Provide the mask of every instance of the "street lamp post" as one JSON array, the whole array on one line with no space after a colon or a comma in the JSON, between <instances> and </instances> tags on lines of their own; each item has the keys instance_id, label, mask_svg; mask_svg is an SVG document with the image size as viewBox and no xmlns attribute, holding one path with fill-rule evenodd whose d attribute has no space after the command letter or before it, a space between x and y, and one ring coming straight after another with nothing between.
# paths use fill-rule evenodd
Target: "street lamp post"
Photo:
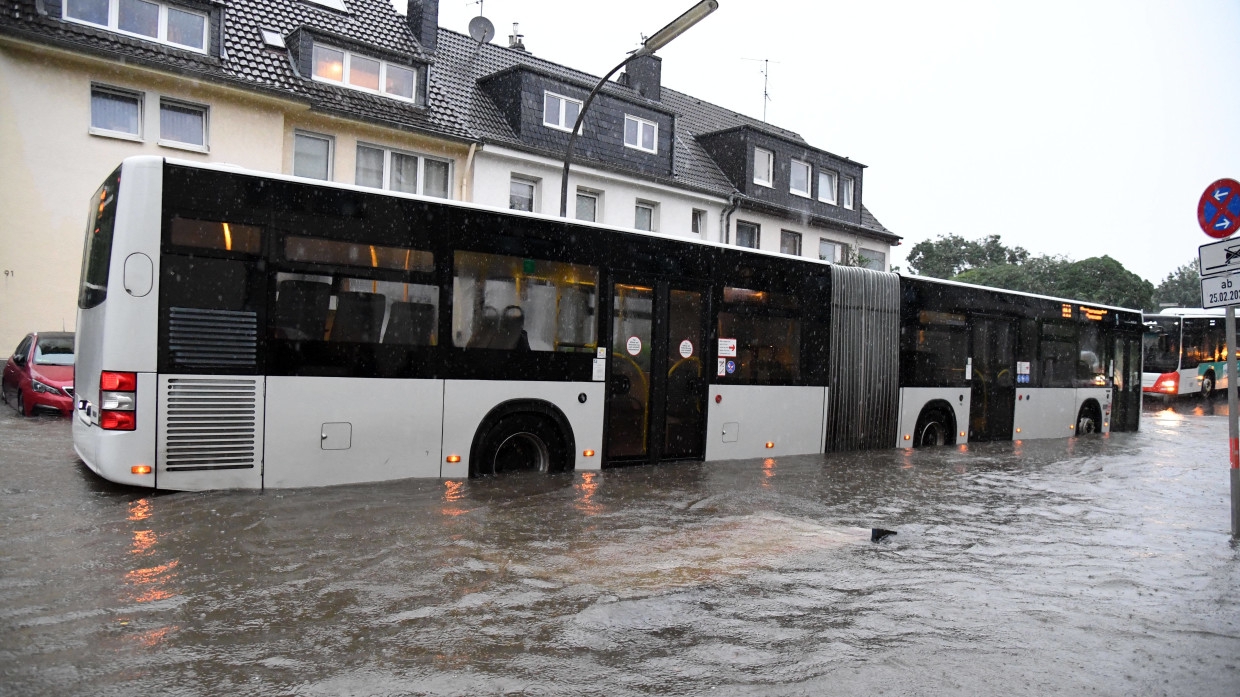
<instances>
[{"instance_id":1,"label":"street lamp post","mask_svg":"<svg viewBox=\"0 0 1240 697\"><path fill-rule=\"evenodd\" d=\"M629 62L640 57L651 55L707 16L718 8L718 0L702 0L646 40L641 47L629 55L604 76L591 91L585 99L570 136L565 154L562 174L560 216L567 217L568 176L575 143L583 124L586 113L593 99L610 78Z\"/></svg>"}]
</instances>

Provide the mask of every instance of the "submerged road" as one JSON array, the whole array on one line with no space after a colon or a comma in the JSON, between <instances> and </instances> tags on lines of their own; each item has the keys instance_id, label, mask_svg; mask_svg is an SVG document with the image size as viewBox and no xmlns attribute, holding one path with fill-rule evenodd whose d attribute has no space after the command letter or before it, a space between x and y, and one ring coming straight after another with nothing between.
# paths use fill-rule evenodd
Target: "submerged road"
<instances>
[{"instance_id":1,"label":"submerged road","mask_svg":"<svg viewBox=\"0 0 1240 697\"><path fill-rule=\"evenodd\" d=\"M21 419L0 406L0 695L1144 695L1240 695L1240 552L1230 541L1226 419L1211 405L1189 400L1174 410L1146 407L1140 433L1068 440L644 467L585 474L472 481L413 481L328 489L158 494L108 485L75 460L67 419ZM872 544L870 527L895 528L899 535Z\"/></svg>"}]
</instances>

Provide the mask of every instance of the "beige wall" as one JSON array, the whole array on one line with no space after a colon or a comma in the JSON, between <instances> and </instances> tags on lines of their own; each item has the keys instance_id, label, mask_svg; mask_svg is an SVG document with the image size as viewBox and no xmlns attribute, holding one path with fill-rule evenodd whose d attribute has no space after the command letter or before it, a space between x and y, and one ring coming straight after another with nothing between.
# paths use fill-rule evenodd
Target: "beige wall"
<instances>
[{"instance_id":1,"label":"beige wall","mask_svg":"<svg viewBox=\"0 0 1240 697\"><path fill-rule=\"evenodd\" d=\"M74 330L82 242L89 198L106 177L126 156L154 155L206 162L224 162L262 171L292 172L293 131L304 128L336 138L335 181L352 184L357 140L453 160L453 197L458 195L468 146L311 114L304 105L186 78L0 38L0 357L7 356L28 331ZM89 133L92 82L144 93L143 137L140 142ZM208 106L208 153L158 144L160 97Z\"/></svg>"}]
</instances>

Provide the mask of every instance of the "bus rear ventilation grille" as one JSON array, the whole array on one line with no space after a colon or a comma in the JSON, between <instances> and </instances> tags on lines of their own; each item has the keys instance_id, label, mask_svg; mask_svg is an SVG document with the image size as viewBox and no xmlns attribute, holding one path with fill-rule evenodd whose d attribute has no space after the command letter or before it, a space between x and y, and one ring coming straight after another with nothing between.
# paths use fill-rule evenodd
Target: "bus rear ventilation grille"
<instances>
[{"instance_id":1,"label":"bus rear ventilation grille","mask_svg":"<svg viewBox=\"0 0 1240 697\"><path fill-rule=\"evenodd\" d=\"M174 472L243 469L251 469L257 466L258 382L252 379L206 378L170 378L162 398L164 470Z\"/></svg>"},{"instance_id":2,"label":"bus rear ventilation grille","mask_svg":"<svg viewBox=\"0 0 1240 697\"><path fill-rule=\"evenodd\" d=\"M244 367L254 367L256 363L257 343L257 317L255 312L218 310L172 307L169 311L168 349L175 365L187 367L221 366Z\"/></svg>"}]
</instances>

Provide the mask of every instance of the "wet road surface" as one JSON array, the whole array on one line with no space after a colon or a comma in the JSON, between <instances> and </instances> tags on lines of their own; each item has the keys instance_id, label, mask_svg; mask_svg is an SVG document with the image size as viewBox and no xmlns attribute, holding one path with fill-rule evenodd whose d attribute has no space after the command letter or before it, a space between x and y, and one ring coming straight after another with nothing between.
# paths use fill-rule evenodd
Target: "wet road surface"
<instances>
[{"instance_id":1,"label":"wet road surface","mask_svg":"<svg viewBox=\"0 0 1240 697\"><path fill-rule=\"evenodd\" d=\"M328 489L158 494L110 486L85 469L72 453L67 419L22 419L0 406L0 695L938 695L1240 695L1240 553L1230 541L1225 409L1189 400L1171 411L1147 406L1140 434L950 448L643 467L587 474L472 481L414 481ZM868 540L875 525L900 533L878 544Z\"/></svg>"}]
</instances>

